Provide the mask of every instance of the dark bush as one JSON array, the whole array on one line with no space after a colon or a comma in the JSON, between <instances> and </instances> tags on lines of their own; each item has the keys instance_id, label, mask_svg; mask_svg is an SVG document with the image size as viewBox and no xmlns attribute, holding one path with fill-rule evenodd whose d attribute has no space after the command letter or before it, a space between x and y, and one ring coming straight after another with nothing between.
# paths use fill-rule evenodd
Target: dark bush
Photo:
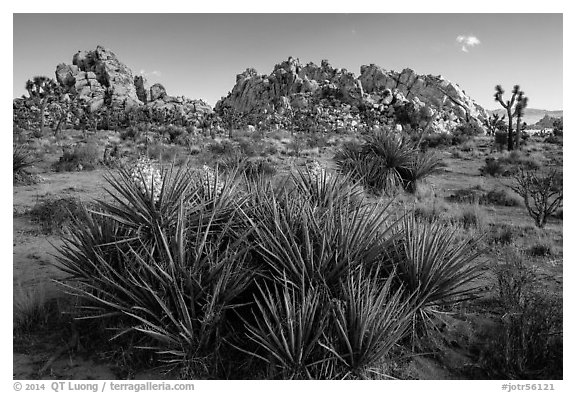
<instances>
[{"instance_id":1,"label":"dark bush","mask_svg":"<svg viewBox=\"0 0 576 393\"><path fill-rule=\"evenodd\" d=\"M539 290L534 270L523 264L525 257L517 252L505 252L504 263L496 266L494 270L497 280L498 298L502 308L502 326L491 336L484 349L481 363L492 378L524 379L562 379L563 374L562 315L562 299L546 290Z\"/></svg>"},{"instance_id":2,"label":"dark bush","mask_svg":"<svg viewBox=\"0 0 576 393\"><path fill-rule=\"evenodd\" d=\"M222 140L224 141L214 142L212 143L207 146L208 150L212 153L218 155L231 155L235 154L236 150L237 150L232 142L228 140Z\"/></svg>"},{"instance_id":3,"label":"dark bush","mask_svg":"<svg viewBox=\"0 0 576 393\"><path fill-rule=\"evenodd\" d=\"M44 232L50 234L54 233L59 234L67 233L70 227L76 218L80 216L83 206L79 198L69 197L56 199L56 198L45 200L36 204L27 214L31 217L33 221L41 225Z\"/></svg>"},{"instance_id":4,"label":"dark bush","mask_svg":"<svg viewBox=\"0 0 576 393\"><path fill-rule=\"evenodd\" d=\"M422 139L420 143L420 148L423 150L445 146L452 146L452 134L445 132L439 133L430 133L425 135Z\"/></svg>"},{"instance_id":5,"label":"dark bush","mask_svg":"<svg viewBox=\"0 0 576 393\"><path fill-rule=\"evenodd\" d=\"M498 150L502 150L507 146L508 140L508 133L505 131L496 131L494 135L494 139L496 146L500 149Z\"/></svg>"},{"instance_id":6,"label":"dark bush","mask_svg":"<svg viewBox=\"0 0 576 393\"><path fill-rule=\"evenodd\" d=\"M65 148L62 157L60 157L59 161L54 164L54 169L58 172L72 171L93 170L100 163L100 155L98 145L94 142L85 143L79 144L72 148Z\"/></svg>"},{"instance_id":7,"label":"dark bush","mask_svg":"<svg viewBox=\"0 0 576 393\"><path fill-rule=\"evenodd\" d=\"M503 176L506 171L505 167L503 166L501 161L496 159L493 157L487 157L485 160L485 164L480 170L483 175L488 175L496 177L497 176Z\"/></svg>"}]
</instances>

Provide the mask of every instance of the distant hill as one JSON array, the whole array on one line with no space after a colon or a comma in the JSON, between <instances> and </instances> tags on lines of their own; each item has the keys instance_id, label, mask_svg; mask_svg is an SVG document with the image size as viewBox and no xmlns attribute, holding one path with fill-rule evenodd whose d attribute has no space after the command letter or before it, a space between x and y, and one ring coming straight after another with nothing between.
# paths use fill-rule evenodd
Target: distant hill
<instances>
[{"instance_id":1,"label":"distant hill","mask_svg":"<svg viewBox=\"0 0 576 393\"><path fill-rule=\"evenodd\" d=\"M548 110L540 109L527 108L523 120L529 125L535 124L546 116L550 117L557 118L563 117L563 110L558 110L552 111ZM493 113L498 113L500 116L506 113L504 109L489 110L486 111L491 115Z\"/></svg>"}]
</instances>

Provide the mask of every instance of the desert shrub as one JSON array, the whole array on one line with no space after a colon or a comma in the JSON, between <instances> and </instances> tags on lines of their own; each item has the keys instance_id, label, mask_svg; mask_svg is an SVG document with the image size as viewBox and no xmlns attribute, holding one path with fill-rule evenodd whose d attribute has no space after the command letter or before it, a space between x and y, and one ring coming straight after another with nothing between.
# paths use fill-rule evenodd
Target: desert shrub
<instances>
[{"instance_id":1,"label":"desert shrub","mask_svg":"<svg viewBox=\"0 0 576 393\"><path fill-rule=\"evenodd\" d=\"M514 241L516 237L516 233L514 229L509 225L505 224L501 224L497 225L493 224L495 225L490 225L488 243L499 245L506 245L510 244Z\"/></svg>"},{"instance_id":2,"label":"desert shrub","mask_svg":"<svg viewBox=\"0 0 576 393\"><path fill-rule=\"evenodd\" d=\"M459 224L465 229L474 228L479 229L483 229L486 224L486 219L485 214L478 204L476 203L474 204L466 204L462 205L459 211L453 218L454 221Z\"/></svg>"},{"instance_id":3,"label":"desert shrub","mask_svg":"<svg viewBox=\"0 0 576 393\"><path fill-rule=\"evenodd\" d=\"M139 127L135 126L130 126L120 132L120 137L122 140L126 140L130 139L135 140L141 135L141 130Z\"/></svg>"},{"instance_id":4,"label":"desert shrub","mask_svg":"<svg viewBox=\"0 0 576 393\"><path fill-rule=\"evenodd\" d=\"M25 288L20 284L15 287L13 303L13 331L16 333L25 333L46 324L51 312L47 296L45 287L41 286L34 286Z\"/></svg>"},{"instance_id":5,"label":"desert shrub","mask_svg":"<svg viewBox=\"0 0 576 393\"><path fill-rule=\"evenodd\" d=\"M119 145L113 144L114 145L109 145L105 148L103 157L102 164L108 167L113 168L122 166L125 162L125 158L121 149Z\"/></svg>"},{"instance_id":6,"label":"desert shrub","mask_svg":"<svg viewBox=\"0 0 576 393\"><path fill-rule=\"evenodd\" d=\"M216 155L231 155L235 153L236 149L234 145L231 141L227 140L223 140L221 141L217 141L212 143L207 146L207 149L212 153Z\"/></svg>"},{"instance_id":7,"label":"desert shrub","mask_svg":"<svg viewBox=\"0 0 576 393\"><path fill-rule=\"evenodd\" d=\"M547 257L554 256L553 245L549 239L540 239L530 246L528 250L528 254L535 257Z\"/></svg>"},{"instance_id":8,"label":"desert shrub","mask_svg":"<svg viewBox=\"0 0 576 393\"><path fill-rule=\"evenodd\" d=\"M269 160L260 158L253 160L247 160L245 166L241 171L249 178L268 177L272 176L276 174L277 170L273 162Z\"/></svg>"},{"instance_id":9,"label":"desert shrub","mask_svg":"<svg viewBox=\"0 0 576 393\"><path fill-rule=\"evenodd\" d=\"M313 133L308 136L306 143L307 147L312 149L317 148L322 148L328 146L328 136L322 133Z\"/></svg>"},{"instance_id":10,"label":"desert shrub","mask_svg":"<svg viewBox=\"0 0 576 393\"><path fill-rule=\"evenodd\" d=\"M276 145L274 144L267 144L265 148L262 155L265 156L271 155L275 155L278 153L278 149Z\"/></svg>"},{"instance_id":11,"label":"desert shrub","mask_svg":"<svg viewBox=\"0 0 576 393\"><path fill-rule=\"evenodd\" d=\"M492 190L486 193L480 198L479 203L484 204L490 205L505 206L522 206L522 201L518 199L515 195L511 195L503 189L499 190Z\"/></svg>"},{"instance_id":12,"label":"desert shrub","mask_svg":"<svg viewBox=\"0 0 576 393\"><path fill-rule=\"evenodd\" d=\"M245 138L241 138L239 142L239 149L242 154L248 157L253 157L259 154L258 148L259 146L253 141Z\"/></svg>"},{"instance_id":13,"label":"desert shrub","mask_svg":"<svg viewBox=\"0 0 576 393\"><path fill-rule=\"evenodd\" d=\"M562 205L563 199L563 193L562 174L556 171L552 171L539 176L533 171L527 171L521 170L514 178L515 184L511 186L512 190L522 197L526 208L529 214L534 220L537 227L542 228L546 225L548 218Z\"/></svg>"},{"instance_id":14,"label":"desert shrub","mask_svg":"<svg viewBox=\"0 0 576 393\"><path fill-rule=\"evenodd\" d=\"M187 133L184 133L175 138L173 142L174 143L181 146L188 147L194 143L194 137Z\"/></svg>"},{"instance_id":15,"label":"desert shrub","mask_svg":"<svg viewBox=\"0 0 576 393\"><path fill-rule=\"evenodd\" d=\"M521 153L515 150L499 158L489 157L485 158L485 165L479 169L483 175L498 176L511 176L522 170L536 170L541 167L541 163L534 157L522 156Z\"/></svg>"},{"instance_id":16,"label":"desert shrub","mask_svg":"<svg viewBox=\"0 0 576 393\"><path fill-rule=\"evenodd\" d=\"M306 140L304 136L300 134L296 134L288 144L287 146L289 150L289 155L291 156L295 156L299 157L304 149L306 148Z\"/></svg>"},{"instance_id":17,"label":"desert shrub","mask_svg":"<svg viewBox=\"0 0 576 393\"><path fill-rule=\"evenodd\" d=\"M164 162L169 162L173 161L176 157L178 152L178 147L174 146L166 145L162 143L155 143L147 146L147 155L150 159L157 160Z\"/></svg>"},{"instance_id":18,"label":"desert shrub","mask_svg":"<svg viewBox=\"0 0 576 393\"><path fill-rule=\"evenodd\" d=\"M544 139L544 143L551 144L562 145L563 143L563 138L562 136L550 135Z\"/></svg>"},{"instance_id":19,"label":"desert shrub","mask_svg":"<svg viewBox=\"0 0 576 393\"><path fill-rule=\"evenodd\" d=\"M93 170L98 164L100 160L98 145L94 142L89 142L76 145L72 148L65 149L62 156L60 157L59 161L54 164L54 168L57 172L72 171Z\"/></svg>"},{"instance_id":20,"label":"desert shrub","mask_svg":"<svg viewBox=\"0 0 576 393\"><path fill-rule=\"evenodd\" d=\"M494 135L494 142L498 150L502 150L507 146L508 140L508 135L507 131L496 131Z\"/></svg>"},{"instance_id":21,"label":"desert shrub","mask_svg":"<svg viewBox=\"0 0 576 393\"><path fill-rule=\"evenodd\" d=\"M526 258L517 251L509 249L504 252L504 263L495 266L494 272L497 279L498 297L501 307L503 325L487 344L483 352L483 365L492 377L499 378L526 379L562 379L562 299L557 295L537 289L538 283L533 269L526 267L522 261Z\"/></svg>"},{"instance_id":22,"label":"desert shrub","mask_svg":"<svg viewBox=\"0 0 576 393\"><path fill-rule=\"evenodd\" d=\"M456 127L452 132L452 145L461 145L465 143L471 142L476 136L483 134L484 130L480 126L475 123L466 123Z\"/></svg>"},{"instance_id":23,"label":"desert shrub","mask_svg":"<svg viewBox=\"0 0 576 393\"><path fill-rule=\"evenodd\" d=\"M272 160L261 158L247 158L239 154L228 157L223 157L219 162L219 169L227 173L232 172L245 176L249 179L256 179L262 177L267 177L272 176L278 172Z\"/></svg>"},{"instance_id":24,"label":"desert shrub","mask_svg":"<svg viewBox=\"0 0 576 393\"><path fill-rule=\"evenodd\" d=\"M446 204L434 198L433 199L417 203L413 209L413 214L416 219L423 221L432 222L445 220L445 215L450 209Z\"/></svg>"},{"instance_id":25,"label":"desert shrub","mask_svg":"<svg viewBox=\"0 0 576 393\"><path fill-rule=\"evenodd\" d=\"M449 202L464 203L479 203L481 199L484 191L480 185L473 187L465 189L459 189L454 192L446 198Z\"/></svg>"},{"instance_id":26,"label":"desert shrub","mask_svg":"<svg viewBox=\"0 0 576 393\"><path fill-rule=\"evenodd\" d=\"M369 135L361 145L355 144L344 144L334 157L338 169L343 173L349 173L356 179L362 182L368 190L375 193L384 192L389 193L401 186L412 193L416 190L418 182L436 171L441 165L441 161L435 154L426 152L422 153L408 137L391 133L387 131L380 131Z\"/></svg>"},{"instance_id":27,"label":"desert shrub","mask_svg":"<svg viewBox=\"0 0 576 393\"><path fill-rule=\"evenodd\" d=\"M79 199L72 197L58 198L48 199L38 203L27 213L35 223L39 223L45 233L53 233L62 234L68 232L74 221L80 215L82 208L82 203Z\"/></svg>"},{"instance_id":28,"label":"desert shrub","mask_svg":"<svg viewBox=\"0 0 576 393\"><path fill-rule=\"evenodd\" d=\"M483 190L481 186L477 185L477 186L465 189L458 189L446 198L450 202L487 205L506 206L521 206L522 202L516 195L512 194L512 195L504 189L494 189L487 192Z\"/></svg>"},{"instance_id":29,"label":"desert shrub","mask_svg":"<svg viewBox=\"0 0 576 393\"><path fill-rule=\"evenodd\" d=\"M181 138L187 135L186 127L169 124L171 125L166 126L163 132L164 135L166 136L170 143L175 143Z\"/></svg>"},{"instance_id":30,"label":"desert shrub","mask_svg":"<svg viewBox=\"0 0 576 393\"><path fill-rule=\"evenodd\" d=\"M462 143L459 147L459 149L464 152L470 152L474 150L476 146L473 141L468 141L464 143Z\"/></svg>"},{"instance_id":31,"label":"desert shrub","mask_svg":"<svg viewBox=\"0 0 576 393\"><path fill-rule=\"evenodd\" d=\"M496 177L496 176L500 176L505 175L506 169L500 160L496 159L493 157L487 157L485 160L485 165L479 169L483 175L488 175Z\"/></svg>"},{"instance_id":32,"label":"desert shrub","mask_svg":"<svg viewBox=\"0 0 576 393\"><path fill-rule=\"evenodd\" d=\"M452 146L452 134L445 132L441 132L439 133L434 133L426 134L422 139L420 143L420 147L424 150L431 148L435 148L445 146Z\"/></svg>"}]
</instances>

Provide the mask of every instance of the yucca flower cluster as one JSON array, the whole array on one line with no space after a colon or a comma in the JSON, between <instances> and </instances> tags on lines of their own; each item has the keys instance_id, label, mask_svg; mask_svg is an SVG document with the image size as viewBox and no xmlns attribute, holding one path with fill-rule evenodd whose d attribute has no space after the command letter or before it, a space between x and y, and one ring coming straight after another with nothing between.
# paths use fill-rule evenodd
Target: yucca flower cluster
<instances>
[{"instance_id":1,"label":"yucca flower cluster","mask_svg":"<svg viewBox=\"0 0 576 393\"><path fill-rule=\"evenodd\" d=\"M155 203L159 200L163 184L163 179L162 174L159 169L155 168L151 160L146 157L140 157L131 169L131 177L142 193L149 195L153 191L153 199Z\"/></svg>"},{"instance_id":2,"label":"yucca flower cluster","mask_svg":"<svg viewBox=\"0 0 576 393\"><path fill-rule=\"evenodd\" d=\"M313 161L307 168L310 178L310 180L314 183L320 181L321 181L325 178L329 177L329 173L326 170L318 161Z\"/></svg>"},{"instance_id":3,"label":"yucca flower cluster","mask_svg":"<svg viewBox=\"0 0 576 393\"><path fill-rule=\"evenodd\" d=\"M204 195L209 195L215 197L221 194L223 189L224 185L223 181L217 175L215 170L204 164L201 169L198 170L198 175L197 180L200 184L200 186Z\"/></svg>"}]
</instances>

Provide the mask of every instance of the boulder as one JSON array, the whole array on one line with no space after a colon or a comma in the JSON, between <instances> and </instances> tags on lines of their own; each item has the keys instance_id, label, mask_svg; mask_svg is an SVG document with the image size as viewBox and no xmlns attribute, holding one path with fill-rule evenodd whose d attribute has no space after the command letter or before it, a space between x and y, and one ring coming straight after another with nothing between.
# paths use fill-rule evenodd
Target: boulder
<instances>
[{"instance_id":1,"label":"boulder","mask_svg":"<svg viewBox=\"0 0 576 393\"><path fill-rule=\"evenodd\" d=\"M62 63L57 65L55 75L56 73L56 81L67 91L76 84L76 80L75 76L79 73L79 68L74 65L69 65Z\"/></svg>"},{"instance_id":2,"label":"boulder","mask_svg":"<svg viewBox=\"0 0 576 393\"><path fill-rule=\"evenodd\" d=\"M161 99L162 99L167 96L166 91L163 85L159 83L156 83L150 87L150 99L151 101L155 101Z\"/></svg>"}]
</instances>

